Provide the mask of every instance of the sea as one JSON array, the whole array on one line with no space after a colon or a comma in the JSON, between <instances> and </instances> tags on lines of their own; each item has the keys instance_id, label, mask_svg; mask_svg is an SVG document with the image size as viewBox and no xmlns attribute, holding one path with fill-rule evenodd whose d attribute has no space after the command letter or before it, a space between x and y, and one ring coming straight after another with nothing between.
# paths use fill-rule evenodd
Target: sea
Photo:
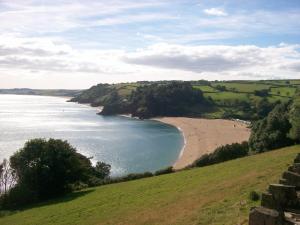
<instances>
[{"instance_id":1,"label":"sea","mask_svg":"<svg viewBox=\"0 0 300 225\"><path fill-rule=\"evenodd\" d=\"M0 160L7 159L18 150L23 147L27 140L38 138L52 138L66 140L82 154L91 158L92 162L102 161L111 165L111 176L122 176L131 173L140 173L148 171L152 172L173 165L177 159L184 144L184 140L182 134L176 127L152 120L140 120L123 116L104 116L98 115L99 109L84 105L66 101L69 99L61 97L18 95L3 95L0 95Z\"/></svg>"}]
</instances>

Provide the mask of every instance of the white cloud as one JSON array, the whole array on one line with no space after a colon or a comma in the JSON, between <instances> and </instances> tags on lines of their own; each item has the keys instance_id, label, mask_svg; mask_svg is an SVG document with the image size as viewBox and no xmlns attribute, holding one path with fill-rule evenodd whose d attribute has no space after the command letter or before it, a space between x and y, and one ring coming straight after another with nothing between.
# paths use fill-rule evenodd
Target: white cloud
<instances>
[{"instance_id":1,"label":"white cloud","mask_svg":"<svg viewBox=\"0 0 300 225\"><path fill-rule=\"evenodd\" d=\"M177 17L160 13L147 13L147 14L127 15L105 18L101 20L96 21L91 24L93 26L107 26L124 24L137 23L153 21L166 20L176 19Z\"/></svg>"},{"instance_id":2,"label":"white cloud","mask_svg":"<svg viewBox=\"0 0 300 225\"><path fill-rule=\"evenodd\" d=\"M121 0L107 1L88 0L84 1L71 1L65 0L57 2L57 1L42 2L38 1L0 1L0 7L2 6L3 10L0 10L0 31L13 32L33 32L37 33L50 32L61 32L76 28L90 27L99 24L99 25L112 23L113 24L123 24L126 22L120 22L121 18L125 21L131 22L130 18L133 18L128 14L132 10L149 8L153 8L164 5L165 1L152 0L148 0L141 2L137 2L132 0L128 0L125 2ZM147 20L151 20L151 14L147 16L146 12L143 18L141 15L140 18L143 22L147 17ZM127 12L128 18L124 16L119 18L115 18L116 15L120 15ZM138 21L137 17L134 21Z\"/></svg>"},{"instance_id":3,"label":"white cloud","mask_svg":"<svg viewBox=\"0 0 300 225\"><path fill-rule=\"evenodd\" d=\"M260 47L251 45L239 46L223 46L221 45L195 46L169 45L167 44L156 44L145 49L141 49L135 52L127 54L124 58L125 62L132 64L148 66L160 68L187 71L198 73L220 73L224 72L233 74L240 73L240 74L253 73L269 74L286 76L287 74L295 76L293 72L297 71L300 60L300 53L297 51L298 45L285 45L265 47ZM256 79L255 75L252 79ZM265 78L268 78L267 74Z\"/></svg>"},{"instance_id":4,"label":"white cloud","mask_svg":"<svg viewBox=\"0 0 300 225\"><path fill-rule=\"evenodd\" d=\"M296 33L300 33L299 29L300 23L300 10L290 10L288 11L282 11L276 12L266 11L242 12L226 16L227 17L202 18L198 18L196 23L198 27L203 28L216 29L218 30L236 32L237 36L240 34L239 36L244 36L255 35L265 33L289 34Z\"/></svg>"},{"instance_id":5,"label":"white cloud","mask_svg":"<svg viewBox=\"0 0 300 225\"><path fill-rule=\"evenodd\" d=\"M208 8L210 9L205 9L204 12L205 14L213 16L225 16L229 15L222 9L218 8Z\"/></svg>"},{"instance_id":6,"label":"white cloud","mask_svg":"<svg viewBox=\"0 0 300 225\"><path fill-rule=\"evenodd\" d=\"M219 79L258 79L285 78L299 78L300 70L300 60L299 45L281 44L277 46L261 47L250 45L231 46L225 45L192 46L163 44L157 44L131 52L123 50L111 50L75 49L58 39L42 38L33 38L2 35L0 39L0 69L1 87L24 87L47 88L86 88L93 84L101 82L120 82L141 80L206 79L212 80Z\"/></svg>"}]
</instances>

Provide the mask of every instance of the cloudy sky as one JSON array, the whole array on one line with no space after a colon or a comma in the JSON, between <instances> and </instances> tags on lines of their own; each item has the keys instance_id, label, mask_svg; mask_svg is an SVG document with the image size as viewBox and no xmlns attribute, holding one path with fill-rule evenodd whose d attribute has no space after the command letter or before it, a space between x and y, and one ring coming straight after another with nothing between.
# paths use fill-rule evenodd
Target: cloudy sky
<instances>
[{"instance_id":1,"label":"cloudy sky","mask_svg":"<svg viewBox=\"0 0 300 225\"><path fill-rule=\"evenodd\" d=\"M46 0L0 0L0 88L26 87L37 88L86 88L99 82L123 82L141 80L170 80L180 79L185 80L206 79L210 80L249 79L269 79L300 78L300 0L294 0L143 0L139 1L135 0Z\"/></svg>"}]
</instances>

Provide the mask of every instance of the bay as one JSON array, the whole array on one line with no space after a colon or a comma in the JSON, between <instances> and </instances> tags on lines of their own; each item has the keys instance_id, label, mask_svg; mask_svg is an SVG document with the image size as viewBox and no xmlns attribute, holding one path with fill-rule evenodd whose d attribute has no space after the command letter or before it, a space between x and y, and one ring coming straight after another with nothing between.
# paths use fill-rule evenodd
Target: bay
<instances>
[{"instance_id":1,"label":"bay","mask_svg":"<svg viewBox=\"0 0 300 225\"><path fill-rule=\"evenodd\" d=\"M75 147L81 153L92 158L92 162L101 161L108 163L112 166L112 176L119 176L131 173L139 173L147 171L155 171L172 165L176 161L184 143L183 136L177 128L156 121L148 120L140 120L119 116L103 116L97 115L98 109L85 105L69 102L65 98L44 96L12 95L0 95L0 161L4 158L8 158L17 150L22 147L27 140L35 138L56 138L66 140Z\"/></svg>"}]
</instances>

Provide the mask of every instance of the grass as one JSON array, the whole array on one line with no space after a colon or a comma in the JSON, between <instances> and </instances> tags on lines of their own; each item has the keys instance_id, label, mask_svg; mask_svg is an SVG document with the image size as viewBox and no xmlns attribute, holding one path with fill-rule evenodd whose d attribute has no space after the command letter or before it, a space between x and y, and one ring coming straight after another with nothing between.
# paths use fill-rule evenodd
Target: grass
<instances>
[{"instance_id":1,"label":"grass","mask_svg":"<svg viewBox=\"0 0 300 225\"><path fill-rule=\"evenodd\" d=\"M219 92L217 90L210 86L207 86L203 85L205 86L195 85L197 86L193 86L193 88L198 89L205 93L206 92Z\"/></svg>"},{"instance_id":2,"label":"grass","mask_svg":"<svg viewBox=\"0 0 300 225\"><path fill-rule=\"evenodd\" d=\"M271 88L271 92L269 92L273 95L278 95L286 97L290 97L294 96L297 89L294 87L277 87L275 88Z\"/></svg>"},{"instance_id":3,"label":"grass","mask_svg":"<svg viewBox=\"0 0 300 225\"><path fill-rule=\"evenodd\" d=\"M107 224L113 225L140 224L149 224L216 225L246 224L250 207L260 203L249 200L250 191L256 191L260 193L266 189L269 183L277 182L283 172L293 160L300 150L300 146L291 147L227 162L202 168L193 169L176 173L134 181L104 186L75 193L62 198L29 208L0 218L0 225L27 225L74 224L78 225Z\"/></svg>"},{"instance_id":4,"label":"grass","mask_svg":"<svg viewBox=\"0 0 300 225\"><path fill-rule=\"evenodd\" d=\"M248 82L244 81L246 82L220 82L213 84L213 86L222 85L220 86L225 86L229 91L231 90L235 90L239 92L243 92L252 93L257 90L269 89L270 85L259 83L252 82Z\"/></svg>"},{"instance_id":5,"label":"grass","mask_svg":"<svg viewBox=\"0 0 300 225\"><path fill-rule=\"evenodd\" d=\"M204 93L205 98L206 97L210 96L214 101L234 101L238 100L240 101L245 100L243 101L248 101L250 100L248 94L243 93L225 92L219 92L215 93Z\"/></svg>"}]
</instances>

